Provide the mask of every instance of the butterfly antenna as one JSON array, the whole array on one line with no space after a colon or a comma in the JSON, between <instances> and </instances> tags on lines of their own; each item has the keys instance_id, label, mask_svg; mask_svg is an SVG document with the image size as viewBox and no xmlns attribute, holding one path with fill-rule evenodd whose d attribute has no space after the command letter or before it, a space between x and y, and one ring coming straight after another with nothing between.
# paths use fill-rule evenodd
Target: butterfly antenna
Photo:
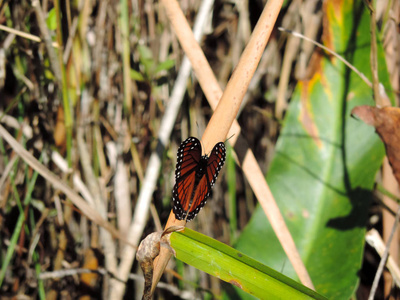
<instances>
[{"instance_id":1,"label":"butterfly antenna","mask_svg":"<svg viewBox=\"0 0 400 300\"><path fill-rule=\"evenodd\" d=\"M196 120L197 132L199 137L201 136L200 132L200 128L198 123ZM201 140L202 139L199 139L200 141L201 146L202 150L202 154L205 153L205 148L204 150L203 144Z\"/></svg>"},{"instance_id":2,"label":"butterfly antenna","mask_svg":"<svg viewBox=\"0 0 400 300\"><path fill-rule=\"evenodd\" d=\"M200 138L200 143L202 151L201 150L201 154L205 153L205 150L202 142ZM202 154L201 156L203 156Z\"/></svg>"},{"instance_id":3,"label":"butterfly antenna","mask_svg":"<svg viewBox=\"0 0 400 300\"><path fill-rule=\"evenodd\" d=\"M225 143L235 135L236 134L232 134L230 137L225 140Z\"/></svg>"},{"instance_id":4,"label":"butterfly antenna","mask_svg":"<svg viewBox=\"0 0 400 300\"><path fill-rule=\"evenodd\" d=\"M200 134L200 127L197 121L196 120L197 134L198 136L202 136Z\"/></svg>"}]
</instances>

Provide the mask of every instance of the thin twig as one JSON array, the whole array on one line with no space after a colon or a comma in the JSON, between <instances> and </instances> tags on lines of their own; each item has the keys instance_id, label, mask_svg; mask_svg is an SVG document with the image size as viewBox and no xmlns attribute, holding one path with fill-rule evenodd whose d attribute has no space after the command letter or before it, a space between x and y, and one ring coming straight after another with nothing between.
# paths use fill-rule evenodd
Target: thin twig
<instances>
[{"instance_id":1,"label":"thin twig","mask_svg":"<svg viewBox=\"0 0 400 300\"><path fill-rule=\"evenodd\" d=\"M0 178L0 191L4 190L3 189L3 186L7 178L13 167L15 162L17 161L18 157L17 155L14 155L8 163L3 171L3 172ZM5 205L6 204L2 201L6 201L6 199L3 200L2 197L3 199L2 193L0 193L0 208L3 208Z\"/></svg>"},{"instance_id":2,"label":"thin twig","mask_svg":"<svg viewBox=\"0 0 400 300\"><path fill-rule=\"evenodd\" d=\"M19 30L5 26L0 24L0 30L2 30L19 36L39 43L42 42L41 38L37 36L33 35L29 33L23 32ZM58 44L56 42L52 42L52 46L56 48L58 48Z\"/></svg>"},{"instance_id":3,"label":"thin twig","mask_svg":"<svg viewBox=\"0 0 400 300\"><path fill-rule=\"evenodd\" d=\"M298 54L300 46L300 39L296 38L293 36L289 36L286 43L285 50L283 56L282 67L281 65L279 80L275 108L275 115L277 119L281 120L283 116L284 111L287 106L288 89L290 77L292 73L292 68L293 62ZM301 5L300 1L292 1L288 10L287 14L285 14L285 19L287 18L290 23L288 21L288 25L299 31L301 25L300 18L298 13Z\"/></svg>"},{"instance_id":4,"label":"thin twig","mask_svg":"<svg viewBox=\"0 0 400 300\"><path fill-rule=\"evenodd\" d=\"M77 269L66 269L47 272L42 272L38 275L39 280L53 280L57 278L61 278L83 274L89 274L93 273L98 274L104 276L109 276L118 280L111 272L103 268L99 268L95 270L89 269L79 268ZM188 295L188 291L181 291L176 287L171 285L164 282L159 282L158 288L167 290L176 296L180 296L184 299L194 299L193 295ZM144 279L142 275L135 274L131 272L128 276L128 279L143 283L144 283Z\"/></svg>"},{"instance_id":5,"label":"thin twig","mask_svg":"<svg viewBox=\"0 0 400 300\"><path fill-rule=\"evenodd\" d=\"M83 197L91 206L95 207L95 204L92 196L87 187L83 182L79 176L74 172L73 171L72 178L72 179L74 186L80 193ZM53 162L61 171L65 173L69 173L71 170L68 169L68 164L64 158L57 152L53 150L51 157L51 158Z\"/></svg>"},{"instance_id":6,"label":"thin twig","mask_svg":"<svg viewBox=\"0 0 400 300\"><path fill-rule=\"evenodd\" d=\"M278 30L287 32L293 35L303 39L312 43L329 53L331 54L340 60L348 67L361 77L360 78L368 85L368 86L372 88L372 84L370 80L361 72L357 69L354 66L341 56L332 50L328 48L320 43L313 40L305 36L300 33L290 30L286 29L282 27L278 27Z\"/></svg>"},{"instance_id":7,"label":"thin twig","mask_svg":"<svg viewBox=\"0 0 400 300\"><path fill-rule=\"evenodd\" d=\"M62 85L62 78L61 69L58 60L57 55L54 50L53 46L53 42L47 27L44 15L40 5L40 2L37 0L33 0L32 2L32 6L34 9L39 28L43 36L43 37L49 57L50 62L59 86L61 89Z\"/></svg>"},{"instance_id":8,"label":"thin twig","mask_svg":"<svg viewBox=\"0 0 400 300\"><path fill-rule=\"evenodd\" d=\"M107 211L105 205L105 201L102 196L100 184L94 174L94 172L90 163L91 161L88 149L87 149L83 134L83 126L78 126L77 130L77 134L76 138L79 151L81 165L90 191L93 196L96 207L97 210L105 220L107 216ZM109 232L101 228L101 240L104 248L105 260L107 269L113 272L117 271L116 251L115 247L116 247Z\"/></svg>"},{"instance_id":9,"label":"thin twig","mask_svg":"<svg viewBox=\"0 0 400 300\"><path fill-rule=\"evenodd\" d=\"M399 208L396 214L395 222L394 223L392 227L391 233L388 240L386 244L386 248L383 254L377 271L372 285L370 294L368 300L373 300L379 283L380 278L382 274L388 258L389 250L393 237L399 223L400 215L400 208Z\"/></svg>"},{"instance_id":10,"label":"thin twig","mask_svg":"<svg viewBox=\"0 0 400 300\"><path fill-rule=\"evenodd\" d=\"M275 108L275 115L277 119L282 119L284 111L287 105L287 98L288 94L287 93L289 84L290 76L292 72L292 65L295 60L298 53L298 50L300 46L300 40L293 36L289 36L285 49L279 80L278 88L277 97ZM298 29L300 26L300 21L296 25ZM299 3L294 1L293 4Z\"/></svg>"},{"instance_id":11,"label":"thin twig","mask_svg":"<svg viewBox=\"0 0 400 300\"><path fill-rule=\"evenodd\" d=\"M372 229L366 233L366 241L369 245L375 249L380 256L382 258L385 251L386 247L381 237L376 229ZM391 257L389 253L386 265L392 276L394 280L394 282L399 288L400 286L400 270L393 257Z\"/></svg>"},{"instance_id":12,"label":"thin twig","mask_svg":"<svg viewBox=\"0 0 400 300\"><path fill-rule=\"evenodd\" d=\"M132 103L131 90L130 67L130 57L129 34L129 8L127 0L120 0L120 22L119 26L122 43L122 53L123 75L123 81L124 103L124 107L128 113L132 113Z\"/></svg>"},{"instance_id":13,"label":"thin twig","mask_svg":"<svg viewBox=\"0 0 400 300\"><path fill-rule=\"evenodd\" d=\"M75 17L70 28L69 29L69 34L68 38L63 55L63 63L66 64L68 63L68 60L72 51L72 48L74 39L78 26L79 18L77 17Z\"/></svg>"},{"instance_id":14,"label":"thin twig","mask_svg":"<svg viewBox=\"0 0 400 300\"><path fill-rule=\"evenodd\" d=\"M364 2L368 8L370 12L370 22L371 44L370 57L371 69L373 84L373 88L375 101L378 105L382 105L381 100L379 89L378 65L377 53L376 32L376 25L375 21L376 19L375 14L375 10L372 3L368 0L364 0Z\"/></svg>"}]
</instances>

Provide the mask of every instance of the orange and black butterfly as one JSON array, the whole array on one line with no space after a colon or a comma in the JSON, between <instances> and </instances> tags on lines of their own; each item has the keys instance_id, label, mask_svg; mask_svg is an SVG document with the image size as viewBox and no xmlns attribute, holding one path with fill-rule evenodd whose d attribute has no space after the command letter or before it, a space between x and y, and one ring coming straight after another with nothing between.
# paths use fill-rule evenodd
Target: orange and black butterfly
<instances>
[{"instance_id":1,"label":"orange and black butterfly","mask_svg":"<svg viewBox=\"0 0 400 300\"><path fill-rule=\"evenodd\" d=\"M210 192L225 161L226 149L223 142L217 143L209 155L202 156L202 149L200 141L194 137L190 137L180 144L177 154L177 161L175 173L175 178L176 182L173 191L173 210L177 219L189 221L194 218L205 204Z\"/></svg>"}]
</instances>

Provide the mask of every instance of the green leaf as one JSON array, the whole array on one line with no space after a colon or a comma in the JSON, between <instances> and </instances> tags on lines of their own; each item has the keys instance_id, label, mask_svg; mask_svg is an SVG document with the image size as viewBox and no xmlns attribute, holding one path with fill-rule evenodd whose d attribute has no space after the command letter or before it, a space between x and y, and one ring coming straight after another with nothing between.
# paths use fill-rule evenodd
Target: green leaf
<instances>
[{"instance_id":1,"label":"green leaf","mask_svg":"<svg viewBox=\"0 0 400 300\"><path fill-rule=\"evenodd\" d=\"M48 15L46 21L47 26L49 29L50 30L56 30L57 26L56 17L55 9L53 7L48 13Z\"/></svg>"},{"instance_id":2,"label":"green leaf","mask_svg":"<svg viewBox=\"0 0 400 300\"><path fill-rule=\"evenodd\" d=\"M139 56L139 60L140 62L143 66L148 77L151 77L152 72L155 63L153 57L151 50L151 49L143 45L139 45L138 48Z\"/></svg>"},{"instance_id":3,"label":"green leaf","mask_svg":"<svg viewBox=\"0 0 400 300\"><path fill-rule=\"evenodd\" d=\"M171 246L176 252L176 258L199 269L234 285L239 286L244 290L253 295L261 299L275 299L279 298L286 299L327 299L322 296L289 278L265 266L230 247L220 242L192 230L185 228L184 232L176 232L172 233L170 238Z\"/></svg>"},{"instance_id":4,"label":"green leaf","mask_svg":"<svg viewBox=\"0 0 400 300\"><path fill-rule=\"evenodd\" d=\"M236 166L235 159L233 154L234 152L229 143L227 146L226 169L226 177L228 186L229 208L228 213L229 211L228 220L229 218L230 238L230 242L231 244L235 242L237 237L237 208L236 187L237 183L236 178Z\"/></svg>"},{"instance_id":5,"label":"green leaf","mask_svg":"<svg viewBox=\"0 0 400 300\"><path fill-rule=\"evenodd\" d=\"M295 91L285 118L284 126L276 145L276 152L268 173L267 181L283 215L317 291L331 299L349 299L357 287L363 254L365 229L375 176L384 155L384 148L373 128L350 117L350 113L353 107L364 104L373 105L372 90L354 73L350 71L337 58L314 56L315 65L314 74L310 80L299 82ZM325 1L325 45L342 55L370 79L370 48L369 15L362 1ZM259 206L238 241L236 248L277 270L283 269L283 273L292 278L298 279L262 210ZM386 89L390 90L382 49L379 47L379 76Z\"/></svg>"},{"instance_id":6,"label":"green leaf","mask_svg":"<svg viewBox=\"0 0 400 300\"><path fill-rule=\"evenodd\" d=\"M142 82L146 80L145 79L141 73L133 69L130 69L130 78L133 80Z\"/></svg>"},{"instance_id":7,"label":"green leaf","mask_svg":"<svg viewBox=\"0 0 400 300\"><path fill-rule=\"evenodd\" d=\"M161 71L165 70L166 71L170 69L175 66L175 60L171 59L168 59L158 64L155 70L155 74L156 74Z\"/></svg>"}]
</instances>

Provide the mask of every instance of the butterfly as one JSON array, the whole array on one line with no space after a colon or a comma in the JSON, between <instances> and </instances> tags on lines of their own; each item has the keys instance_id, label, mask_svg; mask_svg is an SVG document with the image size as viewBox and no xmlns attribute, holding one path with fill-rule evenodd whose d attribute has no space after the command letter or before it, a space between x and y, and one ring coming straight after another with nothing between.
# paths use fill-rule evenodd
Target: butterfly
<instances>
[{"instance_id":1,"label":"butterfly","mask_svg":"<svg viewBox=\"0 0 400 300\"><path fill-rule=\"evenodd\" d=\"M172 194L173 196L173 211L177 219L189 221L194 218L205 204L207 199L221 169L225 161L226 153L225 143L221 142L216 144L209 155L202 156L202 149L200 141L194 137L190 137L181 143L177 153L177 160L175 174L175 183Z\"/></svg>"}]
</instances>

